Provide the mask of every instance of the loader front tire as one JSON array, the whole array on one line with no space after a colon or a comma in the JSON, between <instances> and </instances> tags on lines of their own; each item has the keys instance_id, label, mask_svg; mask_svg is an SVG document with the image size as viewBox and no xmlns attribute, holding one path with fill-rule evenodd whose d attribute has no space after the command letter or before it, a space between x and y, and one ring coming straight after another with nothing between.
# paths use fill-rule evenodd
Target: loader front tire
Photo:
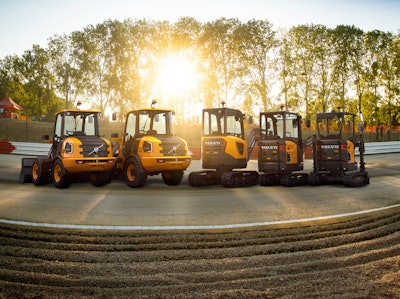
<instances>
[{"instance_id":1,"label":"loader front tire","mask_svg":"<svg viewBox=\"0 0 400 299\"><path fill-rule=\"evenodd\" d=\"M144 186L147 180L147 173L145 169L143 167L140 161L137 157L131 157L126 160L124 168L125 180L128 186L132 188L139 188Z\"/></svg>"},{"instance_id":2,"label":"loader front tire","mask_svg":"<svg viewBox=\"0 0 400 299\"><path fill-rule=\"evenodd\" d=\"M44 185L48 182L49 178L49 171L43 169L43 165L40 161L39 159L35 159L32 165L31 175L33 183L33 184L37 186Z\"/></svg>"},{"instance_id":3,"label":"loader front tire","mask_svg":"<svg viewBox=\"0 0 400 299\"><path fill-rule=\"evenodd\" d=\"M63 189L65 188L69 188L70 184L70 176L64 167L61 160L60 159L56 159L53 164L52 171L53 182L56 188Z\"/></svg>"}]
</instances>

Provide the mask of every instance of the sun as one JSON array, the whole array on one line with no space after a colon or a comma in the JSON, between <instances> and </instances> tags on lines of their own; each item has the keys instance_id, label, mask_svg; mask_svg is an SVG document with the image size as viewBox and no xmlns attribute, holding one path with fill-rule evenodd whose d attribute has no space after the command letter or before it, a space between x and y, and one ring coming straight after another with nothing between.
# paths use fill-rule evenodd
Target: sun
<instances>
[{"instance_id":1,"label":"sun","mask_svg":"<svg viewBox=\"0 0 400 299\"><path fill-rule=\"evenodd\" d=\"M168 94L166 95L181 96L192 89L196 88L198 80L196 70L193 62L186 57L182 55L171 55L166 58L163 62L159 70L157 78L158 80L158 85L163 93Z\"/></svg>"}]
</instances>

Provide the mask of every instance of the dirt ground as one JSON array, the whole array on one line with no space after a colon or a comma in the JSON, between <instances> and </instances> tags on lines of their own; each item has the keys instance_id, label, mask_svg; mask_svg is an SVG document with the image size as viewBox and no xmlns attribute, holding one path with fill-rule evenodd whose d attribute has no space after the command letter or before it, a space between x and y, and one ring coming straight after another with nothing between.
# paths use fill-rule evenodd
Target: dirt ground
<instances>
[{"instance_id":1,"label":"dirt ground","mask_svg":"<svg viewBox=\"0 0 400 299\"><path fill-rule=\"evenodd\" d=\"M0 224L0 298L400 298L400 208L329 222L302 223L295 226L263 227L243 230L203 231L122 231L67 230L6 225Z\"/></svg>"}]
</instances>

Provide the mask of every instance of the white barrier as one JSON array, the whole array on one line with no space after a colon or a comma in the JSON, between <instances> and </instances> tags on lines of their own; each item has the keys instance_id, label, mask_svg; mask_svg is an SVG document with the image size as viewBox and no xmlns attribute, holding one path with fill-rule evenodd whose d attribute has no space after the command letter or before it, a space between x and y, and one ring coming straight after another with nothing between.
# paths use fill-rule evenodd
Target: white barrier
<instances>
[{"instance_id":1,"label":"white barrier","mask_svg":"<svg viewBox=\"0 0 400 299\"><path fill-rule=\"evenodd\" d=\"M40 155L47 155L51 147L51 144L45 143L30 143L24 142L4 141L0 141L0 153L6 154L29 155L35 156Z\"/></svg>"},{"instance_id":2,"label":"white barrier","mask_svg":"<svg viewBox=\"0 0 400 299\"><path fill-rule=\"evenodd\" d=\"M51 144L45 143L36 143L16 142L10 141L6 142L16 149L14 149L7 153L13 154L24 155L30 155L34 156L39 155L47 155L51 147ZM388 142L375 142L365 143L365 155L373 154L390 153L396 153L400 152L400 141L390 141ZM358 147L356 150L356 154L359 155Z\"/></svg>"},{"instance_id":3,"label":"white barrier","mask_svg":"<svg viewBox=\"0 0 400 299\"><path fill-rule=\"evenodd\" d=\"M365 155L372 154L391 153L395 153L400 152L400 142L398 141L389 141L387 142L377 142L365 143ZM356 154L359 154L358 147L356 150Z\"/></svg>"},{"instance_id":4,"label":"white barrier","mask_svg":"<svg viewBox=\"0 0 400 299\"><path fill-rule=\"evenodd\" d=\"M47 155L51 147L51 144L45 143L36 143L16 142L11 142L14 147L16 148L12 153L12 154L25 155L35 155L33 156L40 155Z\"/></svg>"}]
</instances>

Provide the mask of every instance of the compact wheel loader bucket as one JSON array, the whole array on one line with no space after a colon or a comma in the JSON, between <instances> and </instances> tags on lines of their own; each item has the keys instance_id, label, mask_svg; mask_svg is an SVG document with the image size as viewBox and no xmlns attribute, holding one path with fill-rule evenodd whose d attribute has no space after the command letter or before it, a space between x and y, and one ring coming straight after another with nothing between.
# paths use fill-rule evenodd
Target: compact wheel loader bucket
<instances>
[{"instance_id":1,"label":"compact wheel loader bucket","mask_svg":"<svg viewBox=\"0 0 400 299\"><path fill-rule=\"evenodd\" d=\"M33 163L36 158L22 158L21 172L20 171L19 183L32 183L32 167Z\"/></svg>"}]
</instances>

